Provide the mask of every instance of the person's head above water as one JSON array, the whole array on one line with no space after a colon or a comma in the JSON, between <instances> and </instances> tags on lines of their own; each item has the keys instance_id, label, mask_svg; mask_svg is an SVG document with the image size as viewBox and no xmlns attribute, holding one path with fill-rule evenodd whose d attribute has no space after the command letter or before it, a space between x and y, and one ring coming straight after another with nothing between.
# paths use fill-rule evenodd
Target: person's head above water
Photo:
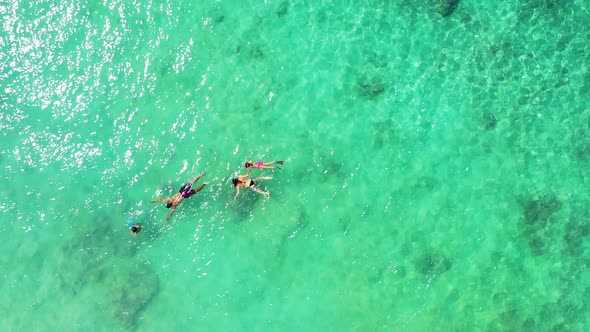
<instances>
[{"instance_id":1,"label":"person's head above water","mask_svg":"<svg viewBox=\"0 0 590 332\"><path fill-rule=\"evenodd\" d=\"M244 166L244 167L248 169L248 168L252 168L254 165L250 162L246 162Z\"/></svg>"},{"instance_id":2,"label":"person's head above water","mask_svg":"<svg viewBox=\"0 0 590 332\"><path fill-rule=\"evenodd\" d=\"M232 181L234 187L236 187L238 185L239 181L239 179L237 178L233 178Z\"/></svg>"},{"instance_id":3,"label":"person's head above water","mask_svg":"<svg viewBox=\"0 0 590 332\"><path fill-rule=\"evenodd\" d=\"M134 225L130 228L132 235L136 236L141 230L141 226L140 224L136 224Z\"/></svg>"},{"instance_id":4,"label":"person's head above water","mask_svg":"<svg viewBox=\"0 0 590 332\"><path fill-rule=\"evenodd\" d=\"M166 205L166 208L171 208L173 204L170 202L169 201Z\"/></svg>"}]
</instances>

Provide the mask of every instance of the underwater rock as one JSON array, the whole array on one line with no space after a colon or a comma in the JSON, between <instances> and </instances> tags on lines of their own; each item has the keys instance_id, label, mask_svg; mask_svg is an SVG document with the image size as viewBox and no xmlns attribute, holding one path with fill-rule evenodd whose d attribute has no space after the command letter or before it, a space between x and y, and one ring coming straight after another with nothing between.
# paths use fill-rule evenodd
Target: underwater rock
<instances>
[{"instance_id":1,"label":"underwater rock","mask_svg":"<svg viewBox=\"0 0 590 332\"><path fill-rule=\"evenodd\" d=\"M536 324L535 320L528 318L530 319L525 319L522 323L522 327L521 331L536 331Z\"/></svg>"},{"instance_id":2,"label":"underwater rock","mask_svg":"<svg viewBox=\"0 0 590 332\"><path fill-rule=\"evenodd\" d=\"M288 228L285 235L282 238L280 246L281 247L283 246L285 242L296 237L301 231L307 228L309 221L307 216L305 212L301 211L294 226Z\"/></svg>"},{"instance_id":3,"label":"underwater rock","mask_svg":"<svg viewBox=\"0 0 590 332\"><path fill-rule=\"evenodd\" d=\"M485 130L492 130L496 128L497 123L497 119L494 114L486 112L482 116L482 120L481 118L482 124Z\"/></svg>"},{"instance_id":4,"label":"underwater rock","mask_svg":"<svg viewBox=\"0 0 590 332\"><path fill-rule=\"evenodd\" d=\"M92 222L86 223L83 232L72 234L56 251L61 258L55 267L57 274L57 286L61 294L68 296L74 296L89 289L99 295L95 305L99 308L106 305L102 311L126 328L136 325L138 316L159 290L159 281L157 275L145 266L129 264L129 260L137 253L138 247L135 241L122 241L120 233L113 225L115 221L104 213L97 213L91 216Z\"/></svg>"},{"instance_id":5,"label":"underwater rock","mask_svg":"<svg viewBox=\"0 0 590 332\"><path fill-rule=\"evenodd\" d=\"M590 139L584 138L579 141L576 141L572 144L574 152L574 155L578 161L586 161L590 155Z\"/></svg>"},{"instance_id":6,"label":"underwater rock","mask_svg":"<svg viewBox=\"0 0 590 332\"><path fill-rule=\"evenodd\" d=\"M100 286L104 287L106 293L105 298L111 299L108 303L108 310L116 321L120 323L123 327L128 328L137 325L137 320L143 311L160 291L159 278L153 271L144 265L141 265L136 268L134 267L130 270L104 271L108 276Z\"/></svg>"},{"instance_id":7,"label":"underwater rock","mask_svg":"<svg viewBox=\"0 0 590 332\"><path fill-rule=\"evenodd\" d=\"M325 183L334 179L334 177L343 178L347 176L344 166L343 162L334 158L334 157L329 156L317 158L321 161L322 167L317 169L314 173L314 178L321 183Z\"/></svg>"},{"instance_id":8,"label":"underwater rock","mask_svg":"<svg viewBox=\"0 0 590 332\"><path fill-rule=\"evenodd\" d=\"M265 54L262 47L263 46L257 45L250 49L249 56L250 57L255 59L259 59L264 58Z\"/></svg>"},{"instance_id":9,"label":"underwater rock","mask_svg":"<svg viewBox=\"0 0 590 332\"><path fill-rule=\"evenodd\" d=\"M276 13L278 17L282 17L288 14L289 4L287 1L283 1L279 6L276 11L275 13Z\"/></svg>"},{"instance_id":10,"label":"underwater rock","mask_svg":"<svg viewBox=\"0 0 590 332\"><path fill-rule=\"evenodd\" d=\"M400 143L401 139L401 128L393 118L388 118L379 121L372 125L373 146L378 149L393 149Z\"/></svg>"},{"instance_id":11,"label":"underwater rock","mask_svg":"<svg viewBox=\"0 0 590 332\"><path fill-rule=\"evenodd\" d=\"M533 0L535 1L530 1L530 2L534 7L546 10L558 10L562 8L566 5L563 0Z\"/></svg>"},{"instance_id":12,"label":"underwater rock","mask_svg":"<svg viewBox=\"0 0 590 332\"><path fill-rule=\"evenodd\" d=\"M283 225L290 225L284 228L284 232L275 250L276 257L278 258L281 264L283 264L284 260L283 258L288 251L289 241L297 237L307 229L309 222L307 215L304 211L300 211L298 217L289 218Z\"/></svg>"},{"instance_id":13,"label":"underwater rock","mask_svg":"<svg viewBox=\"0 0 590 332\"><path fill-rule=\"evenodd\" d=\"M553 249L561 237L561 235L557 235L555 229L551 227L546 227L553 214L562 208L562 203L555 194L548 194L536 199L531 199L524 201L523 205L524 215L524 220L521 224L521 228L523 239L526 240L532 254L536 256L544 255Z\"/></svg>"},{"instance_id":14,"label":"underwater rock","mask_svg":"<svg viewBox=\"0 0 590 332\"><path fill-rule=\"evenodd\" d=\"M560 308L558 304L555 302L547 302L542 305L540 309L540 316L549 321L553 320L556 316L558 316L560 312Z\"/></svg>"},{"instance_id":15,"label":"underwater rock","mask_svg":"<svg viewBox=\"0 0 590 332\"><path fill-rule=\"evenodd\" d=\"M251 43L247 43L243 46L241 45L237 46L236 50L236 54L239 55L243 55L245 59L251 60L254 61L262 59L265 57L265 53L263 48L262 45L258 44Z\"/></svg>"},{"instance_id":16,"label":"underwater rock","mask_svg":"<svg viewBox=\"0 0 590 332\"><path fill-rule=\"evenodd\" d=\"M260 199L259 195L255 193L247 193L249 197L241 197L240 201L232 205L231 213L232 211L236 217L231 219L231 223L237 224L241 223L246 222L253 219L254 217L253 211L257 203Z\"/></svg>"},{"instance_id":17,"label":"underwater rock","mask_svg":"<svg viewBox=\"0 0 590 332\"><path fill-rule=\"evenodd\" d=\"M381 95L385 92L385 85L382 79L379 75L375 74L362 74L357 80L357 85L360 95L368 99L373 99Z\"/></svg>"},{"instance_id":18,"label":"underwater rock","mask_svg":"<svg viewBox=\"0 0 590 332\"><path fill-rule=\"evenodd\" d=\"M505 311L499 314L497 318L493 321L492 326L495 327L491 330L514 331L534 331L536 326L536 322L528 317L526 317L522 314L516 309L512 308ZM502 299L505 300L505 297Z\"/></svg>"},{"instance_id":19,"label":"underwater rock","mask_svg":"<svg viewBox=\"0 0 590 332\"><path fill-rule=\"evenodd\" d=\"M559 299L557 303L560 309L561 316L567 321L572 321L581 315L585 314L585 304L577 299L574 299L570 297L563 297Z\"/></svg>"},{"instance_id":20,"label":"underwater rock","mask_svg":"<svg viewBox=\"0 0 590 332\"><path fill-rule=\"evenodd\" d=\"M548 220L553 214L561 209L562 205L561 201L553 194L549 194L542 197L538 199L528 201L524 206L525 222L527 225L536 227L537 228L541 228L545 226Z\"/></svg>"},{"instance_id":21,"label":"underwater rock","mask_svg":"<svg viewBox=\"0 0 590 332\"><path fill-rule=\"evenodd\" d=\"M546 251L547 245L547 240L542 236L538 234L534 233L529 237L528 242L530 248L533 255L535 256L539 256L543 255Z\"/></svg>"},{"instance_id":22,"label":"underwater rock","mask_svg":"<svg viewBox=\"0 0 590 332\"><path fill-rule=\"evenodd\" d=\"M588 128L590 127L590 123L582 126L576 130L574 132L570 139L570 145L572 149L573 156L578 160L583 162L587 161L590 156L590 137L588 134ZM590 75L588 78L590 79Z\"/></svg>"},{"instance_id":23,"label":"underwater rock","mask_svg":"<svg viewBox=\"0 0 590 332\"><path fill-rule=\"evenodd\" d=\"M430 278L434 278L439 276L450 269L452 266L452 262L449 258L444 255L440 253L435 252L433 253L426 254L419 258L415 263L415 267L417 271L426 276Z\"/></svg>"},{"instance_id":24,"label":"underwater rock","mask_svg":"<svg viewBox=\"0 0 590 332\"><path fill-rule=\"evenodd\" d=\"M572 330L565 322L573 320L581 315L586 313L577 309L576 310L577 306L566 305L562 302L549 302L542 305L539 314L546 322L556 322L556 324L550 329L547 331L568 331Z\"/></svg>"},{"instance_id":25,"label":"underwater rock","mask_svg":"<svg viewBox=\"0 0 590 332\"><path fill-rule=\"evenodd\" d=\"M112 255L118 257L133 257L137 252L137 247L133 241L119 241L119 235L117 231L117 227L112 227L118 223L113 216L103 211L94 214L92 225L87 226L87 233L79 238L72 241L75 248L85 248L91 252L87 253L91 255L98 254L94 251L101 251L105 254ZM125 221L119 221L119 230L124 227L128 231L124 225Z\"/></svg>"},{"instance_id":26,"label":"underwater rock","mask_svg":"<svg viewBox=\"0 0 590 332\"><path fill-rule=\"evenodd\" d=\"M62 258L57 265L57 269L68 284L75 288L84 286L80 282L81 279L87 280L89 278L95 279L100 277L93 274L112 253L112 248L108 246L105 237L105 226L98 223L92 223L87 226L88 233L77 234L72 238L64 242L59 251ZM78 266L79 270L72 269L72 266ZM79 278L78 273L83 274L84 278Z\"/></svg>"},{"instance_id":27,"label":"underwater rock","mask_svg":"<svg viewBox=\"0 0 590 332\"><path fill-rule=\"evenodd\" d=\"M387 67L389 63L389 61L388 57L384 54L378 53L374 51L372 51L368 53L367 58L367 63L375 68L382 69Z\"/></svg>"},{"instance_id":28,"label":"underwater rock","mask_svg":"<svg viewBox=\"0 0 590 332\"><path fill-rule=\"evenodd\" d=\"M447 17L451 15L456 9L460 1L461 0L436 0L436 6L437 12L443 16L443 17Z\"/></svg>"},{"instance_id":29,"label":"underwater rock","mask_svg":"<svg viewBox=\"0 0 590 332\"><path fill-rule=\"evenodd\" d=\"M509 309L505 311L501 313L500 312L498 319L502 326L503 326L508 329L513 328L515 328L518 324L519 326L520 318L520 313L515 309Z\"/></svg>"},{"instance_id":30,"label":"underwater rock","mask_svg":"<svg viewBox=\"0 0 590 332\"><path fill-rule=\"evenodd\" d=\"M225 20L225 15L223 11L220 7L215 7L213 8L212 8L208 11L207 16L212 18L212 19L215 24L219 24L224 22Z\"/></svg>"},{"instance_id":31,"label":"underwater rock","mask_svg":"<svg viewBox=\"0 0 590 332\"><path fill-rule=\"evenodd\" d=\"M565 233L563 237L565 244L565 253L573 256L577 256L583 253L583 244L590 234L590 225L583 223L578 223L571 221L566 227Z\"/></svg>"}]
</instances>

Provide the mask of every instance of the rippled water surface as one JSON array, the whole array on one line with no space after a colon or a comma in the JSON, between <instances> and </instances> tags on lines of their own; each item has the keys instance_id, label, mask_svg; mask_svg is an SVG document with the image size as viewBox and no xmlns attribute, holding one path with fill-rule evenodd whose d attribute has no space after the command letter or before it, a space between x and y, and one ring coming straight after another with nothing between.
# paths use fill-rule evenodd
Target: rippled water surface
<instances>
[{"instance_id":1,"label":"rippled water surface","mask_svg":"<svg viewBox=\"0 0 590 332\"><path fill-rule=\"evenodd\" d=\"M0 2L0 166L3 170L0 186L0 329L8 331L393 331L524 331L584 331L590 328L590 219L588 186L590 159L590 33L590 5L585 1L459 1L455 8L440 1L188 1L12 1ZM283 170L252 170L253 177L273 176L259 185L270 192L270 200L245 189L235 201L231 178L246 171L241 167L246 160L284 160ZM163 222L170 211L150 200L173 195L180 186L204 171L208 174L197 183L210 182L201 192L182 203L168 225ZM137 238L130 235L128 222L142 223L143 229Z\"/></svg>"}]
</instances>

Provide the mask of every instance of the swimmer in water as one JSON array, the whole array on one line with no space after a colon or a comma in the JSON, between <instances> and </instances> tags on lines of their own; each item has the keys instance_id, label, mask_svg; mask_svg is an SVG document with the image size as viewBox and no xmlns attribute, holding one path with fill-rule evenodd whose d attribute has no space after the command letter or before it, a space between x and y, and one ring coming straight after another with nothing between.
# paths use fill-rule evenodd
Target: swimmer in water
<instances>
[{"instance_id":1,"label":"swimmer in water","mask_svg":"<svg viewBox=\"0 0 590 332\"><path fill-rule=\"evenodd\" d=\"M270 193L257 188L256 184L262 180L269 180L273 177L261 177L253 179L249 179L249 173L245 175L241 175L236 178L232 179L233 186L236 188L236 194L234 200L238 197L239 193L240 187L244 187L249 188L254 191L260 194L270 197Z\"/></svg>"},{"instance_id":2,"label":"swimmer in water","mask_svg":"<svg viewBox=\"0 0 590 332\"><path fill-rule=\"evenodd\" d=\"M178 193L171 197L167 198L160 198L151 202L167 202L166 208L172 208L172 210L167 218L165 222L168 223L169 219L171 218L175 211L177 206L181 203L183 199L188 198L193 195L197 193L205 187L210 182L206 182L200 185L196 190L191 188L192 185L199 180L202 176L206 175L206 172L194 178L195 179L181 187Z\"/></svg>"},{"instance_id":3,"label":"swimmer in water","mask_svg":"<svg viewBox=\"0 0 590 332\"><path fill-rule=\"evenodd\" d=\"M136 224L130 227L130 231L133 236L137 236L138 234L141 230L142 226L140 224Z\"/></svg>"},{"instance_id":4,"label":"swimmer in water","mask_svg":"<svg viewBox=\"0 0 590 332\"><path fill-rule=\"evenodd\" d=\"M140 232L142 227L141 224L137 223L130 219L128 219L128 226L130 230L132 236L137 236L139 232Z\"/></svg>"},{"instance_id":5,"label":"swimmer in water","mask_svg":"<svg viewBox=\"0 0 590 332\"><path fill-rule=\"evenodd\" d=\"M256 162L253 162L249 160L246 160L244 166L248 171L249 172L252 168L265 169L282 169L282 168L273 165L283 165L283 161L278 161L264 162L260 161Z\"/></svg>"}]
</instances>

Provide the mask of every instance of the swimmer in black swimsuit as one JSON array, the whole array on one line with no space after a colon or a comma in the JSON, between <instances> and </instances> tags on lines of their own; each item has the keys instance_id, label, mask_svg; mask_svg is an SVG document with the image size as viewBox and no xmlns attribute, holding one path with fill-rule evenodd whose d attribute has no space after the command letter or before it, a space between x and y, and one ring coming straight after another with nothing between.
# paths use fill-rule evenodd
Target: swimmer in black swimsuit
<instances>
[{"instance_id":1,"label":"swimmer in black swimsuit","mask_svg":"<svg viewBox=\"0 0 590 332\"><path fill-rule=\"evenodd\" d=\"M246 187L260 194L266 195L267 197L271 197L270 196L269 192L266 192L256 187L257 182L264 180L269 180L273 177L261 177L253 179L248 178L249 174L241 175L236 178L232 179L233 186L236 188L236 194L234 200L238 197L239 193L239 187Z\"/></svg>"},{"instance_id":2,"label":"swimmer in black swimsuit","mask_svg":"<svg viewBox=\"0 0 590 332\"><path fill-rule=\"evenodd\" d=\"M181 187L178 193L171 197L167 198L160 198L151 202L167 202L166 208L173 208L166 220L166 224L174 213L177 206L181 203L183 199L188 198L203 189L209 182L205 182L196 189L191 189L192 185L199 180L202 176L206 175L206 172L194 178L195 179Z\"/></svg>"}]
</instances>

